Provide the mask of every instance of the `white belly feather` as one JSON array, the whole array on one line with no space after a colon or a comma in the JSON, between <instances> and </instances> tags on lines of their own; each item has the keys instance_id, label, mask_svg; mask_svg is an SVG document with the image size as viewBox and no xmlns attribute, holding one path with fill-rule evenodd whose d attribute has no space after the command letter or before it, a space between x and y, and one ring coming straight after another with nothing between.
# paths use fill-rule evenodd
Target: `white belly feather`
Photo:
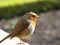
<instances>
[{"instance_id":1,"label":"white belly feather","mask_svg":"<svg viewBox=\"0 0 60 45\"><path fill-rule=\"evenodd\" d=\"M31 32L32 35L34 31L35 30L35 26L34 25L33 26L31 22L28 28Z\"/></svg>"}]
</instances>

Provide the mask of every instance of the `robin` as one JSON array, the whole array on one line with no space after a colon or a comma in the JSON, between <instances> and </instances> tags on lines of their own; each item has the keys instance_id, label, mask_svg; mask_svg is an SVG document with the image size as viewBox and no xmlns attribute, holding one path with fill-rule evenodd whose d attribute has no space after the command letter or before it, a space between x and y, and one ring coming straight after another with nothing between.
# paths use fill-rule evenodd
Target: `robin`
<instances>
[{"instance_id":1,"label":"robin","mask_svg":"<svg viewBox=\"0 0 60 45\"><path fill-rule=\"evenodd\" d=\"M37 18L39 17L36 13L32 12L27 12L29 13L24 14L17 23L13 29L13 30L10 34L0 41L0 43L4 41L6 39L10 37L11 40L13 37L18 37L20 39L24 39L30 37L33 33L35 29Z\"/></svg>"}]
</instances>

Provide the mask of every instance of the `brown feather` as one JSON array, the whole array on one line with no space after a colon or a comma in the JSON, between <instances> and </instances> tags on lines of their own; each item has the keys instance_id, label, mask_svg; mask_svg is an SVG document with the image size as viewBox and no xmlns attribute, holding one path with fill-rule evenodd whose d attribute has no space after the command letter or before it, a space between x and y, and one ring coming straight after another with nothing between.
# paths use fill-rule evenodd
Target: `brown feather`
<instances>
[{"instance_id":1,"label":"brown feather","mask_svg":"<svg viewBox=\"0 0 60 45\"><path fill-rule=\"evenodd\" d=\"M19 34L23 32L22 31L26 29L29 25L29 23L28 22L24 20L26 22L21 22L20 24L20 21L16 24L12 32L13 33L11 33L6 37L2 40L1 39L0 43L6 39L10 37L11 39L16 36L21 35ZM23 21L23 20L22 19L22 21Z\"/></svg>"}]
</instances>

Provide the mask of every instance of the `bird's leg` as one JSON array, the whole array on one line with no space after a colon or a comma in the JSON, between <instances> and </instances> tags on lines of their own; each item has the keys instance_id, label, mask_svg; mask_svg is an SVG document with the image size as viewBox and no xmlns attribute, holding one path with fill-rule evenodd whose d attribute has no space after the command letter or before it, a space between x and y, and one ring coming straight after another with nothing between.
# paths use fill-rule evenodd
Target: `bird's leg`
<instances>
[{"instance_id":1,"label":"bird's leg","mask_svg":"<svg viewBox=\"0 0 60 45\"><path fill-rule=\"evenodd\" d=\"M16 45L25 45L26 42L24 42L21 40L19 41L21 42Z\"/></svg>"},{"instance_id":2,"label":"bird's leg","mask_svg":"<svg viewBox=\"0 0 60 45\"><path fill-rule=\"evenodd\" d=\"M20 44L25 44L25 42L21 40L20 39Z\"/></svg>"}]
</instances>

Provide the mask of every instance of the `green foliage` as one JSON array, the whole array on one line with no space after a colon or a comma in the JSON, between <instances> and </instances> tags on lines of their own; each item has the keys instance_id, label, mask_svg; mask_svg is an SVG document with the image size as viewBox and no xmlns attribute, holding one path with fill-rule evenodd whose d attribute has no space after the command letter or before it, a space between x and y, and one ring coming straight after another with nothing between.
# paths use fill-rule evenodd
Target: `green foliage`
<instances>
[{"instance_id":1,"label":"green foliage","mask_svg":"<svg viewBox=\"0 0 60 45\"><path fill-rule=\"evenodd\" d=\"M60 9L59 3L60 5L59 0L57 4L57 2L47 1L34 1L36 2L26 3L21 5L19 4L9 6L3 7L0 8L0 18L10 18L18 15L22 16L20 15L22 14L29 11L39 12L46 11L54 9Z\"/></svg>"}]
</instances>

